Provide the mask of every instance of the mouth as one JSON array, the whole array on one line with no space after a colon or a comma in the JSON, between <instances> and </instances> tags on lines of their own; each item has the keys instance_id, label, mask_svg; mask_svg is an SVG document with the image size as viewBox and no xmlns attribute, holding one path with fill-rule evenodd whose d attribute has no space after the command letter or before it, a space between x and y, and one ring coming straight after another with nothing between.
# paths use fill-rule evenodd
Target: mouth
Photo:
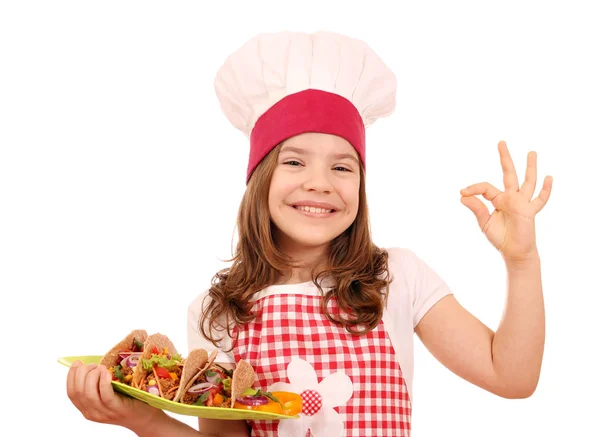
<instances>
[{"instance_id":1,"label":"mouth","mask_svg":"<svg viewBox=\"0 0 600 437\"><path fill-rule=\"evenodd\" d=\"M294 209L305 215L312 217L328 217L334 214L338 210L332 209L319 207L300 205L291 205Z\"/></svg>"}]
</instances>

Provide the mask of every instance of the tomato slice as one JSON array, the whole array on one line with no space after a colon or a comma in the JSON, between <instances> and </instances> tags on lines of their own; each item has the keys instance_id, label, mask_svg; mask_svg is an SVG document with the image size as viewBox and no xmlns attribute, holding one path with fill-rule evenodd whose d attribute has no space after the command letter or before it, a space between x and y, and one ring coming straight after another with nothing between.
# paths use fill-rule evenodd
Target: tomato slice
<instances>
[{"instance_id":1,"label":"tomato slice","mask_svg":"<svg viewBox=\"0 0 600 437\"><path fill-rule=\"evenodd\" d=\"M212 392L213 391L209 391L209 396L207 400L206 401L205 405L208 406L213 406L213 400L214 396Z\"/></svg>"},{"instance_id":2,"label":"tomato slice","mask_svg":"<svg viewBox=\"0 0 600 437\"><path fill-rule=\"evenodd\" d=\"M161 367L156 366L155 368L157 376L164 379L172 379L170 374L169 371Z\"/></svg>"},{"instance_id":3,"label":"tomato slice","mask_svg":"<svg viewBox=\"0 0 600 437\"><path fill-rule=\"evenodd\" d=\"M156 354L157 355L161 354L160 353L160 352L156 346L154 346L156 345L152 346L152 353Z\"/></svg>"}]
</instances>

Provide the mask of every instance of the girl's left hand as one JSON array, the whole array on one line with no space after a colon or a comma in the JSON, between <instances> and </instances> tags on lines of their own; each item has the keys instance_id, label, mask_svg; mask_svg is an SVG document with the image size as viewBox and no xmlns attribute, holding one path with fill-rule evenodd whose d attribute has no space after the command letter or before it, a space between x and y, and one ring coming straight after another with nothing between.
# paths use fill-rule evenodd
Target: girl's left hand
<instances>
[{"instance_id":1,"label":"girl's left hand","mask_svg":"<svg viewBox=\"0 0 600 437\"><path fill-rule=\"evenodd\" d=\"M537 253L534 220L535 216L546 204L550 196L552 185L552 176L546 176L541 191L535 199L531 200L535 190L537 175L536 152L529 152L527 159L527 166L524 183L520 188L515 168L507 147L505 141L500 141L498 147L503 174L503 178L505 191L501 191L489 183L485 182L478 183L461 190L461 202L473 212L482 231L495 248L500 251L506 262L520 262L528 259ZM481 195L492 203L495 209L491 215L482 201L478 199L475 195Z\"/></svg>"}]
</instances>

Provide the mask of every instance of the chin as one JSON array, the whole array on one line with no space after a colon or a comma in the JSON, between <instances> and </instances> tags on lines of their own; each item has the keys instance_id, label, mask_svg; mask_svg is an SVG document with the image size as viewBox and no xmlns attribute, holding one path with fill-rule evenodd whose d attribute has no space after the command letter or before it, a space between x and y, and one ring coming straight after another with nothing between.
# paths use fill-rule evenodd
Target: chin
<instances>
[{"instance_id":1,"label":"chin","mask_svg":"<svg viewBox=\"0 0 600 437\"><path fill-rule=\"evenodd\" d=\"M312 236L314 237L292 237L292 240L299 246L315 248L327 245L334 239L332 238L321 238Z\"/></svg>"},{"instance_id":2,"label":"chin","mask_svg":"<svg viewBox=\"0 0 600 437\"><path fill-rule=\"evenodd\" d=\"M299 232L297 229L292 231L293 230L284 231L287 237L295 244L300 246L309 247L318 247L322 246L327 245L339 235L342 233L333 233L329 232L323 233L312 232L308 231L304 232Z\"/></svg>"}]
</instances>

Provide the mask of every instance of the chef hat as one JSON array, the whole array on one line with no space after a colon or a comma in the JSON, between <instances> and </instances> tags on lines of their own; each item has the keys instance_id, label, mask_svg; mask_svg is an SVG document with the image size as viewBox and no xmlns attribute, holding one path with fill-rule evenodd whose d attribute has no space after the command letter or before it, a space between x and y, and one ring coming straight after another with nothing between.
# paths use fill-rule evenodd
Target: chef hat
<instances>
[{"instance_id":1,"label":"chef hat","mask_svg":"<svg viewBox=\"0 0 600 437\"><path fill-rule=\"evenodd\" d=\"M357 151L365 166L365 128L379 118L391 114L395 108L396 78L394 74L367 44L359 40L334 33L322 31L310 34L295 32L264 33L254 37L228 57L215 78L215 87L220 106L230 122L250 138L250 153L247 171L247 182L258 164L273 148L286 139L305 132L317 132L337 135L348 140Z\"/></svg>"}]
</instances>

